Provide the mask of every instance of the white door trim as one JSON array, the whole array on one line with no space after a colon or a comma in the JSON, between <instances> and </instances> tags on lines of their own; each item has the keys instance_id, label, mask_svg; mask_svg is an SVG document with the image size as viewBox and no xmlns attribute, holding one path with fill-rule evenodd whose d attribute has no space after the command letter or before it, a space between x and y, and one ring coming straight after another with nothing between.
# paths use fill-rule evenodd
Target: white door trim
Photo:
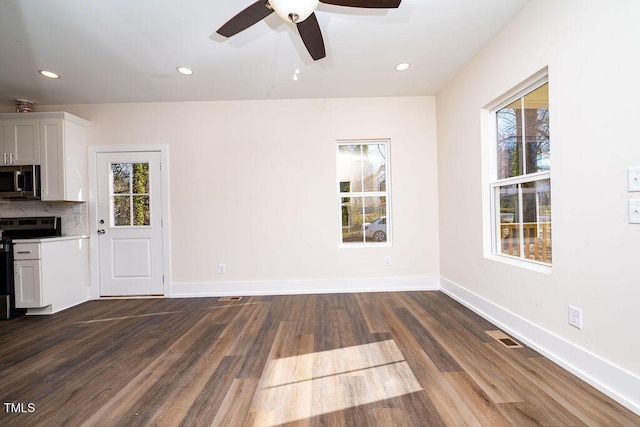
<instances>
[{"instance_id":1,"label":"white door trim","mask_svg":"<svg viewBox=\"0 0 640 427\"><path fill-rule=\"evenodd\" d=\"M90 265L91 269L89 299L100 299L99 257L98 242L98 215L97 196L98 192L97 173L97 153L140 152L159 152L161 159L162 208L163 225L162 229L163 243L163 255L164 297L170 296L171 287L170 283L171 273L170 269L171 261L171 255L169 203L169 187L168 154L169 148L167 144L136 144L132 145L89 145L88 150L89 190L89 235Z\"/></svg>"}]
</instances>

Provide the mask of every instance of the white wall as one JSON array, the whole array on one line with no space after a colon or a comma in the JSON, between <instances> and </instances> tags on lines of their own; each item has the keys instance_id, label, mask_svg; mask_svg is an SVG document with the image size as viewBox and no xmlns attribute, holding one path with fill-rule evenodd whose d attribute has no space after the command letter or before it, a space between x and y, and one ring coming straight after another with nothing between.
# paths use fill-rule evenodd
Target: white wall
<instances>
[{"instance_id":1,"label":"white wall","mask_svg":"<svg viewBox=\"0 0 640 427\"><path fill-rule=\"evenodd\" d=\"M561 359L635 407L640 408L640 347L638 343L640 320L640 225L629 225L627 219L627 199L640 197L640 193L628 193L626 185L627 167L640 166L640 144L638 129L640 114L640 63L638 59L640 4L637 0L532 0L510 24L437 96L438 132L441 273L446 287L510 321L512 327ZM481 160L481 108L547 65L549 74L552 157L553 269L550 275L503 264L483 258L483 195ZM583 330L567 325L567 311L569 303L583 309ZM620 381L597 372L597 365L620 374ZM565 340L572 348L565 353L560 347Z\"/></svg>"},{"instance_id":2,"label":"white wall","mask_svg":"<svg viewBox=\"0 0 640 427\"><path fill-rule=\"evenodd\" d=\"M288 281L297 281L288 288L302 292L337 287L346 291L354 287L353 279L376 278L375 287L436 286L439 273L435 97L407 98L288 100L52 106L42 107L38 110L65 110L90 121L89 140L90 145L135 144L168 144L170 169L171 279L175 294L239 293L259 291L269 293L286 290ZM390 138L392 186L393 246L384 248L339 249L336 184L336 139ZM217 274L218 263L226 263L227 274ZM392 266L383 266L386 255L392 256ZM242 282L252 282L251 286L243 288Z\"/></svg>"}]
</instances>

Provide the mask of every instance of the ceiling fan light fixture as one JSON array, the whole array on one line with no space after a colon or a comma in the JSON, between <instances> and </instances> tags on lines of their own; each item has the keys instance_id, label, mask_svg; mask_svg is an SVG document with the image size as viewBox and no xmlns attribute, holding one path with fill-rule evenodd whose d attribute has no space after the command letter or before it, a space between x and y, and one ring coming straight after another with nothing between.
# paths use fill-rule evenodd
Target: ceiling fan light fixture
<instances>
[{"instance_id":1,"label":"ceiling fan light fixture","mask_svg":"<svg viewBox=\"0 0 640 427\"><path fill-rule=\"evenodd\" d=\"M319 0L268 0L273 10L284 20L289 22L298 23L307 19L316 9L319 3Z\"/></svg>"}]
</instances>

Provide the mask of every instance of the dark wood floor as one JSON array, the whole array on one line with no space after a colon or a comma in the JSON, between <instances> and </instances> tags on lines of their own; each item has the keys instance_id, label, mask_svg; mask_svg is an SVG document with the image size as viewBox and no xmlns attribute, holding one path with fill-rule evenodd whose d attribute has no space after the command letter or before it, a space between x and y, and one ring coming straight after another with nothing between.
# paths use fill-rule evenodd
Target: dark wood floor
<instances>
[{"instance_id":1,"label":"dark wood floor","mask_svg":"<svg viewBox=\"0 0 640 427\"><path fill-rule=\"evenodd\" d=\"M480 425L621 426L640 425L639 417L528 348L508 348L485 333L497 328L438 291L361 294L253 297L230 303L210 298L93 301L49 317L26 317L0 322L0 400L5 404L0 414L1 426L51 426L60 425L133 426L137 425L304 426L393 426Z\"/></svg>"}]
</instances>

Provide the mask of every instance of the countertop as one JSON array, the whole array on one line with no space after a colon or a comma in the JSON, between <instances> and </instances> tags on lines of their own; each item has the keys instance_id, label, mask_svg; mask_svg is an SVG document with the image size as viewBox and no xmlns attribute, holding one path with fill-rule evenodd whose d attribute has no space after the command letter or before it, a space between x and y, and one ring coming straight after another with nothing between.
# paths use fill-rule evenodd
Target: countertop
<instances>
[{"instance_id":1,"label":"countertop","mask_svg":"<svg viewBox=\"0 0 640 427\"><path fill-rule=\"evenodd\" d=\"M12 243L38 243L53 242L71 240L87 239L90 237L87 235L72 235L68 236L61 236L36 238L20 239L12 239Z\"/></svg>"}]
</instances>

